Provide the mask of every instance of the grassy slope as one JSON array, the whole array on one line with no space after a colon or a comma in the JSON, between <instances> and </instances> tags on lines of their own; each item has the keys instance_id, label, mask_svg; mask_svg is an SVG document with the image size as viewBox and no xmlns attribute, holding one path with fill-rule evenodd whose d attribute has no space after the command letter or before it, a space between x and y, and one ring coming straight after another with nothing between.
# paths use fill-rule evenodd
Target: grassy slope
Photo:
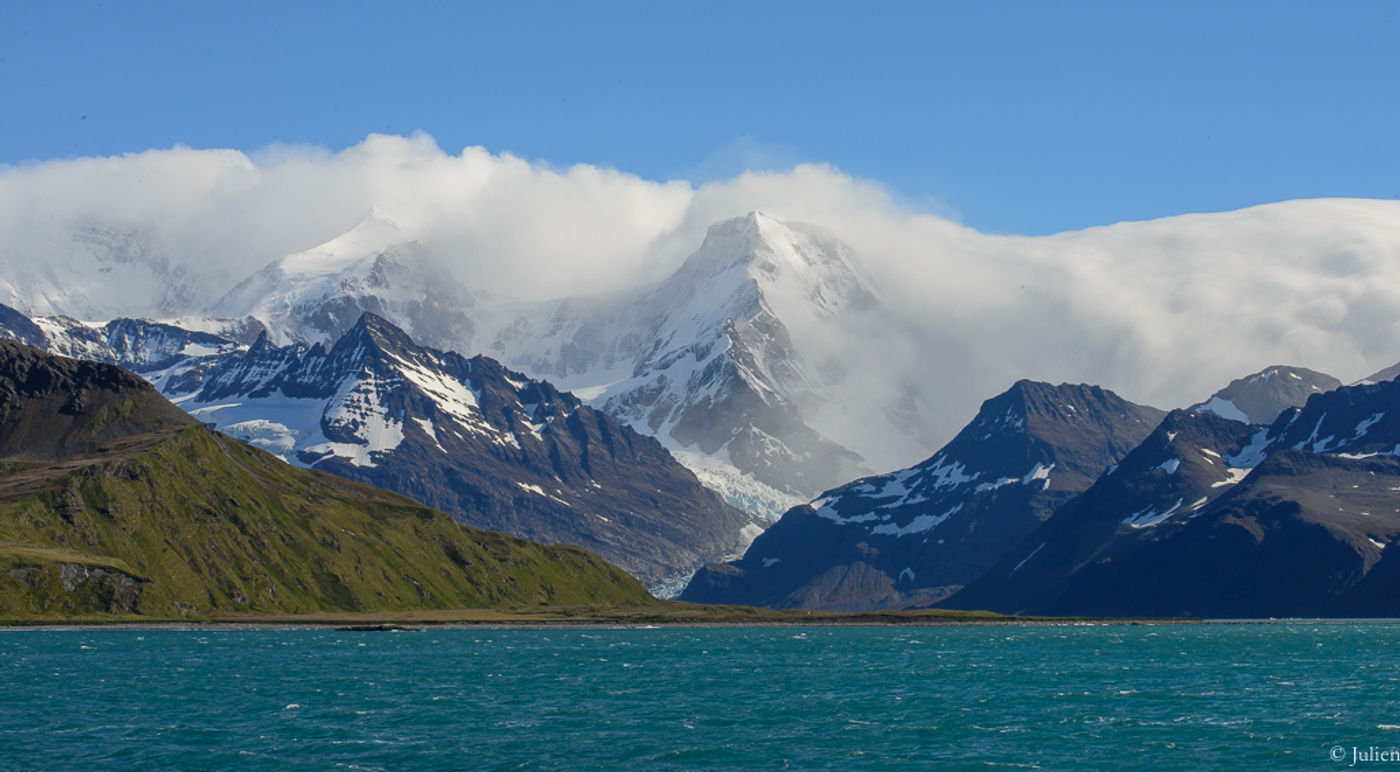
<instances>
[{"instance_id":1,"label":"grassy slope","mask_svg":"<svg viewBox=\"0 0 1400 772\"><path fill-rule=\"evenodd\" d=\"M655 603L638 581L594 555L575 548L542 546L502 535L465 529L444 515L393 494L326 475L293 468L258 450L196 426L157 434L81 463L8 462L0 486L0 618L37 620L136 613L149 618L202 618L237 613L292 614L332 611L379 612L539 605L646 605Z\"/></svg>"}]
</instances>

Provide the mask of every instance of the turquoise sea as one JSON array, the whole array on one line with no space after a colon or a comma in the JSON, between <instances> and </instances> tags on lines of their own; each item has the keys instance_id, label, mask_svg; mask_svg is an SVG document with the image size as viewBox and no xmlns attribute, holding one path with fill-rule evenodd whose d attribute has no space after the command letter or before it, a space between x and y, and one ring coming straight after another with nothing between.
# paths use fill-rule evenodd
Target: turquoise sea
<instances>
[{"instance_id":1,"label":"turquoise sea","mask_svg":"<svg viewBox=\"0 0 1400 772\"><path fill-rule=\"evenodd\" d=\"M1400 766L1389 750L1400 744L1400 624L1287 622L1270 624L798 628L446 629L396 633L323 630L0 630L0 768L9 769L891 769L1331 769Z\"/></svg>"}]
</instances>

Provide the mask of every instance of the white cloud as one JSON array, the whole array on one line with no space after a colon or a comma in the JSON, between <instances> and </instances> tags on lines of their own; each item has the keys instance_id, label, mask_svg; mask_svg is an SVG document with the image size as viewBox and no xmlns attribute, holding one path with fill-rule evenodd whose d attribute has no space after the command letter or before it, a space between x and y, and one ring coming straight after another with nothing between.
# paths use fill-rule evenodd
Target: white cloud
<instances>
[{"instance_id":1,"label":"white cloud","mask_svg":"<svg viewBox=\"0 0 1400 772\"><path fill-rule=\"evenodd\" d=\"M1334 200L1292 202L1221 214L1193 215L1034 238L985 235L910 207L873 182L851 178L828 166L807 164L782 172L756 172L702 184L649 181L615 170L583 165L560 169L471 147L450 155L421 133L410 137L375 135L342 152L279 146L254 153L176 148L105 158L57 161L0 168L0 274L35 311L65 310L44 305L80 297L92 304L78 313L154 313L149 288L133 285L114 300L89 242L73 240L75 229L98 224L128 234L187 271L205 303L269 261L326 241L351 226L376 205L416 233L472 287L529 298L598 290L657 279L699 245L708 224L756 209L782 219L814 222L849 243L863 256L904 328L876 346L834 343L836 353L860 361L873 399L893 400L902 378L921 382L922 398L941 404L932 439L945 440L985 399L1019 378L1101 383L1132 399L1167 407L1189 404L1243 373L1276 363L1299 364L1353 380L1400 359L1400 203Z\"/></svg>"}]
</instances>

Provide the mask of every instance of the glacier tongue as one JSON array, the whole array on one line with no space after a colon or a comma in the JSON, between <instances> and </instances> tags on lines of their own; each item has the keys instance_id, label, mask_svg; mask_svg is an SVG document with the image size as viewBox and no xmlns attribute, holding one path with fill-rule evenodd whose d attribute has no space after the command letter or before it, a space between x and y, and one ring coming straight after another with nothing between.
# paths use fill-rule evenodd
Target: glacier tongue
<instances>
[{"instance_id":1,"label":"glacier tongue","mask_svg":"<svg viewBox=\"0 0 1400 772\"><path fill-rule=\"evenodd\" d=\"M762 483L749 474L740 471L721 453L709 455L694 450L680 447L671 440L662 443L680 463L694 473L703 485L719 494L729 504L741 510L752 513L769 521L777 521L786 510L803 502L803 498Z\"/></svg>"}]
</instances>

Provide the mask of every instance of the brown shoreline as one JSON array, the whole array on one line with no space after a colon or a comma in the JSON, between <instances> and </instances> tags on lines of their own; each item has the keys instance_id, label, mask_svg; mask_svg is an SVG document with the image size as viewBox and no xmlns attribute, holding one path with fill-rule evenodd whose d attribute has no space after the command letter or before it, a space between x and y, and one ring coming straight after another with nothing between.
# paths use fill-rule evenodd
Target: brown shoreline
<instances>
[{"instance_id":1,"label":"brown shoreline","mask_svg":"<svg viewBox=\"0 0 1400 772\"><path fill-rule=\"evenodd\" d=\"M1297 622L1336 624L1395 621L1379 619L1223 619L1139 617L1029 617L973 612L928 609L853 613L767 609L737 606L711 606L665 601L641 606L605 607L559 607L541 606L524 608L386 611L325 611L302 614L227 613L185 618L155 618L131 616L27 617L0 617L0 629L69 629L216 630L369 628L374 629L549 628L752 627L947 626L1055 626L1225 624L1279 624Z\"/></svg>"}]
</instances>

